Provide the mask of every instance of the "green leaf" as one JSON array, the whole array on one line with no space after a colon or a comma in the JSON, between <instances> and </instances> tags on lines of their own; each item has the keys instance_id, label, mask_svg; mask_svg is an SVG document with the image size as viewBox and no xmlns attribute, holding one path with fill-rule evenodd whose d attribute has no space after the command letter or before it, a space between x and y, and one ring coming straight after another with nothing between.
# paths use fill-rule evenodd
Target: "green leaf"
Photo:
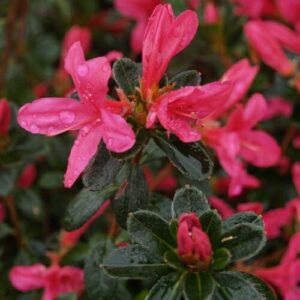
<instances>
[{"instance_id":1,"label":"green leaf","mask_svg":"<svg viewBox=\"0 0 300 300\"><path fill-rule=\"evenodd\" d=\"M190 273L186 276L185 280L184 289L184 296L185 300L206 300L211 299L211 297L214 292L215 286L215 282L213 278L210 274L202 272L203 273Z\"/></svg>"},{"instance_id":2,"label":"green leaf","mask_svg":"<svg viewBox=\"0 0 300 300\"><path fill-rule=\"evenodd\" d=\"M18 209L27 217L33 220L39 221L43 218L44 214L43 206L42 201L38 194L32 190L28 189L22 189L17 192L15 196L16 197L16 201L15 202Z\"/></svg>"},{"instance_id":3,"label":"green leaf","mask_svg":"<svg viewBox=\"0 0 300 300\"><path fill-rule=\"evenodd\" d=\"M256 255L264 246L266 242L266 239L264 231L262 227L249 223L242 223L232 227L221 235L221 246L227 248L231 252L232 256L232 261L240 260L244 260L252 257Z\"/></svg>"},{"instance_id":4,"label":"green leaf","mask_svg":"<svg viewBox=\"0 0 300 300\"><path fill-rule=\"evenodd\" d=\"M141 70L137 64L131 60L127 58L123 58L118 60L113 64L113 76L119 87L124 90L124 92L128 95L133 95L135 91L135 87L139 87L139 80L141 77Z\"/></svg>"},{"instance_id":5,"label":"green leaf","mask_svg":"<svg viewBox=\"0 0 300 300\"><path fill-rule=\"evenodd\" d=\"M170 272L170 267L162 261L162 259L141 246L142 245L129 245L128 247L122 248L117 249L110 252L109 254L104 260L102 267L106 270L109 275L117 277L128 278L132 279L153 278L157 278L166 274Z\"/></svg>"},{"instance_id":6,"label":"green leaf","mask_svg":"<svg viewBox=\"0 0 300 300\"><path fill-rule=\"evenodd\" d=\"M176 191L172 204L172 215L174 218L178 218L182 213L194 212L198 215L200 215L204 212L208 210L210 208L207 200L205 196L202 191L201 191L195 187L186 186L185 188L180 189Z\"/></svg>"},{"instance_id":7,"label":"green leaf","mask_svg":"<svg viewBox=\"0 0 300 300\"><path fill-rule=\"evenodd\" d=\"M172 218L171 213L171 207L172 203L170 199L161 194L153 193L151 193L149 200L149 204L148 209L153 212L158 214L162 217L167 220L169 220Z\"/></svg>"},{"instance_id":8,"label":"green leaf","mask_svg":"<svg viewBox=\"0 0 300 300\"><path fill-rule=\"evenodd\" d=\"M263 224L262 217L252 212L239 212L228 218L223 222L222 227L222 231L225 232L229 230L236 225L238 225L242 223L247 223L256 225L262 228L263 228L264 225Z\"/></svg>"},{"instance_id":9,"label":"green leaf","mask_svg":"<svg viewBox=\"0 0 300 300\"><path fill-rule=\"evenodd\" d=\"M213 261L211 267L212 270L217 271L222 270L229 264L230 264L232 256L229 250L225 248L220 248L216 250L215 250L213 254Z\"/></svg>"},{"instance_id":10,"label":"green leaf","mask_svg":"<svg viewBox=\"0 0 300 300\"><path fill-rule=\"evenodd\" d=\"M120 170L122 166L122 161L119 160L111 156L109 152L105 147L104 143L101 143L96 154L85 171L83 178L83 182L85 186L92 190L100 190L108 185L113 183L117 174Z\"/></svg>"},{"instance_id":11,"label":"green leaf","mask_svg":"<svg viewBox=\"0 0 300 300\"><path fill-rule=\"evenodd\" d=\"M77 195L68 205L66 213L64 217L63 225L66 230L71 231L76 229L80 227L93 215L104 202L106 200L110 198L116 192L117 188L115 185L112 185L107 187L100 191L93 191L83 188Z\"/></svg>"},{"instance_id":12,"label":"green leaf","mask_svg":"<svg viewBox=\"0 0 300 300\"><path fill-rule=\"evenodd\" d=\"M164 255L164 261L171 267L175 269L181 270L186 270L186 269L177 253L173 251L166 251Z\"/></svg>"},{"instance_id":13,"label":"green leaf","mask_svg":"<svg viewBox=\"0 0 300 300\"><path fill-rule=\"evenodd\" d=\"M5 197L11 192L13 188L18 174L16 169L14 168L4 168L0 170L0 196Z\"/></svg>"},{"instance_id":14,"label":"green leaf","mask_svg":"<svg viewBox=\"0 0 300 300\"><path fill-rule=\"evenodd\" d=\"M77 300L78 298L78 294L76 293L65 293L56 298L56 300Z\"/></svg>"},{"instance_id":15,"label":"green leaf","mask_svg":"<svg viewBox=\"0 0 300 300\"><path fill-rule=\"evenodd\" d=\"M139 211L129 215L128 222L128 231L132 241L141 245L155 253L159 253L163 255L165 251L169 250L173 251L173 247L176 247L176 243L172 236L170 232L168 223L164 219L158 215L152 212L148 211Z\"/></svg>"},{"instance_id":16,"label":"green leaf","mask_svg":"<svg viewBox=\"0 0 300 300\"><path fill-rule=\"evenodd\" d=\"M120 193L114 198L112 203L113 209L116 215L117 220L120 226L126 229L127 220L129 213L134 212L138 210L146 208L148 205L148 200L149 196L148 192L148 188L142 169L138 166L134 166L129 174L128 182L126 184L125 190L120 195Z\"/></svg>"},{"instance_id":17,"label":"green leaf","mask_svg":"<svg viewBox=\"0 0 300 300\"><path fill-rule=\"evenodd\" d=\"M199 72L195 70L189 70L180 73L174 76L169 82L170 84L174 83L175 84L174 89L178 89L182 87L189 86L195 86L200 85L201 80L201 76Z\"/></svg>"},{"instance_id":18,"label":"green leaf","mask_svg":"<svg viewBox=\"0 0 300 300\"><path fill-rule=\"evenodd\" d=\"M161 278L160 279L152 288L147 296L145 300L180 300L183 292L183 287L185 274L171 273Z\"/></svg>"},{"instance_id":19,"label":"green leaf","mask_svg":"<svg viewBox=\"0 0 300 300\"><path fill-rule=\"evenodd\" d=\"M113 244L109 241L102 241L92 250L91 254L87 257L84 268L85 276L85 288L89 299L92 300L96 299L99 300L109 300L113 299L120 300L130 300L131 297L125 288L123 282L122 282L107 275L104 270L99 267L103 262L105 256L113 249Z\"/></svg>"},{"instance_id":20,"label":"green leaf","mask_svg":"<svg viewBox=\"0 0 300 300\"><path fill-rule=\"evenodd\" d=\"M207 233L214 248L218 245L220 241L221 231L222 221L220 216L217 212L216 210L210 210L203 213L200 218L203 230Z\"/></svg>"},{"instance_id":21,"label":"green leaf","mask_svg":"<svg viewBox=\"0 0 300 300\"><path fill-rule=\"evenodd\" d=\"M50 171L42 174L40 179L39 180L38 185L42 188L49 189L62 188L63 186L63 179L64 175L63 172L59 171Z\"/></svg>"},{"instance_id":22,"label":"green leaf","mask_svg":"<svg viewBox=\"0 0 300 300\"><path fill-rule=\"evenodd\" d=\"M217 282L218 288L212 298L214 300L251 300L276 300L275 296L265 283L254 276L246 273L238 272L220 272L222 273L217 273L213 276Z\"/></svg>"},{"instance_id":23,"label":"green leaf","mask_svg":"<svg viewBox=\"0 0 300 300\"><path fill-rule=\"evenodd\" d=\"M165 139L156 135L155 140L157 144L166 154L169 159L180 172L187 178L192 180L201 181L211 175L213 170L213 163L208 154L207 150L199 143L184 143L175 138L171 139Z\"/></svg>"}]
</instances>

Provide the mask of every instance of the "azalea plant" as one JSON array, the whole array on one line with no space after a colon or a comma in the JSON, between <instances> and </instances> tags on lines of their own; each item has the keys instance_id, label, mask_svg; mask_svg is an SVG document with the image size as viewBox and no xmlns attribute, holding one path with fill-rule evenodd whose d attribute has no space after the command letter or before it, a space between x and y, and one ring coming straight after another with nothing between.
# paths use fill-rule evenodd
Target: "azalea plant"
<instances>
[{"instance_id":1,"label":"azalea plant","mask_svg":"<svg viewBox=\"0 0 300 300\"><path fill-rule=\"evenodd\" d=\"M300 155L299 104L300 2L296 0L234 0L230 1L196 0L121 0L80 3L35 0L30 3L13 1L1 4L6 13L0 25L2 70L0 74L0 184L0 223L1 255L0 294L3 299L64 300L87 299L181 300L300 299L300 266L298 257L300 250Z\"/></svg>"}]
</instances>

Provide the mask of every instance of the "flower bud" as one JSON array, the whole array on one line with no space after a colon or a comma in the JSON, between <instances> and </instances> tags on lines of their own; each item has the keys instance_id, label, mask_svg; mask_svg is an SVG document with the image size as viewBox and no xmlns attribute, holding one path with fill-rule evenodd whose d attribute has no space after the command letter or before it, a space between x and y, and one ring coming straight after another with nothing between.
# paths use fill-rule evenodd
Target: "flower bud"
<instances>
[{"instance_id":1,"label":"flower bud","mask_svg":"<svg viewBox=\"0 0 300 300\"><path fill-rule=\"evenodd\" d=\"M188 265L194 267L198 269L207 269L211 261L212 253L212 249L210 241L207 235L202 229L200 222L195 213L185 213L180 216L179 221L179 225L177 233L178 254L179 254L183 262Z\"/></svg>"},{"instance_id":2,"label":"flower bud","mask_svg":"<svg viewBox=\"0 0 300 300\"><path fill-rule=\"evenodd\" d=\"M6 135L8 131L11 119L11 110L7 100L5 99L1 99L0 102L0 135Z\"/></svg>"}]
</instances>

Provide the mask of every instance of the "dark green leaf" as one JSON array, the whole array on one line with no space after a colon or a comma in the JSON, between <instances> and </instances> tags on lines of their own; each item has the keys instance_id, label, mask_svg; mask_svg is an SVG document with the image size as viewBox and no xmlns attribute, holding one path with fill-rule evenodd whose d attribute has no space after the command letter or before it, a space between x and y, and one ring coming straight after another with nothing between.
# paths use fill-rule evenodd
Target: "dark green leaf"
<instances>
[{"instance_id":1,"label":"dark green leaf","mask_svg":"<svg viewBox=\"0 0 300 300\"><path fill-rule=\"evenodd\" d=\"M169 220L172 218L171 213L171 205L172 203L170 199L166 197L161 194L153 193L151 193L149 200L149 207L148 205L149 210L160 215L162 217L167 220Z\"/></svg>"},{"instance_id":2,"label":"dark green leaf","mask_svg":"<svg viewBox=\"0 0 300 300\"><path fill-rule=\"evenodd\" d=\"M266 239L264 231L262 227L249 223L241 223L243 224L236 225L232 227L228 230L222 234L221 241L221 246L227 248L231 252L232 256L232 261L248 259L256 255L264 246L266 242Z\"/></svg>"},{"instance_id":3,"label":"dark green leaf","mask_svg":"<svg viewBox=\"0 0 300 300\"><path fill-rule=\"evenodd\" d=\"M261 216L259 216L256 214L252 212L239 212L228 218L223 222L222 227L222 231L225 232L229 230L236 225L238 225L242 223L247 223L256 225L262 228L264 227L263 222Z\"/></svg>"},{"instance_id":4,"label":"dark green leaf","mask_svg":"<svg viewBox=\"0 0 300 300\"><path fill-rule=\"evenodd\" d=\"M93 191L86 189L82 189L73 200L69 203L64 219L63 223L66 230L71 231L76 229L83 225L98 209L104 202L106 200L110 198L115 193L117 188L115 185L111 185L100 191Z\"/></svg>"},{"instance_id":5,"label":"dark green leaf","mask_svg":"<svg viewBox=\"0 0 300 300\"><path fill-rule=\"evenodd\" d=\"M207 273L201 272L203 273L189 273L186 278L185 280L184 291L184 296L186 300L207 300L211 299L211 297L214 291L215 287L215 282L211 275Z\"/></svg>"},{"instance_id":6,"label":"dark green leaf","mask_svg":"<svg viewBox=\"0 0 300 300\"><path fill-rule=\"evenodd\" d=\"M276 299L272 292L265 283L260 280L252 275L244 273L238 272L223 272L219 273L216 273L214 277L218 284L218 288L213 296L212 300L255 300L274 300Z\"/></svg>"},{"instance_id":7,"label":"dark green leaf","mask_svg":"<svg viewBox=\"0 0 300 300\"><path fill-rule=\"evenodd\" d=\"M148 200L149 196L148 192L148 188L142 169L138 166L134 166L131 170L129 177L123 192L118 194L113 200L112 205L113 203L113 209L116 215L117 220L120 226L126 229L127 220L129 213L134 212L138 210L146 208L148 204Z\"/></svg>"},{"instance_id":8,"label":"dark green leaf","mask_svg":"<svg viewBox=\"0 0 300 300\"><path fill-rule=\"evenodd\" d=\"M231 254L229 250L225 248L220 248L216 250L215 250L213 254L213 263L212 261L211 269L215 271L223 270L231 261Z\"/></svg>"},{"instance_id":9,"label":"dark green leaf","mask_svg":"<svg viewBox=\"0 0 300 300\"><path fill-rule=\"evenodd\" d=\"M95 190L100 190L108 185L113 183L117 174L120 170L122 166L122 161L112 157L105 147L104 143L101 143L95 156L89 165L85 172L83 176L83 181L84 185L90 189Z\"/></svg>"},{"instance_id":10,"label":"dark green leaf","mask_svg":"<svg viewBox=\"0 0 300 300\"><path fill-rule=\"evenodd\" d=\"M174 76L169 82L170 84L174 83L175 84L174 89L178 89L185 86L196 86L200 84L201 80L201 76L199 72L195 70L189 70L180 73Z\"/></svg>"},{"instance_id":11,"label":"dark green leaf","mask_svg":"<svg viewBox=\"0 0 300 300\"><path fill-rule=\"evenodd\" d=\"M217 212L216 210L209 210L211 211L207 211L201 215L201 222L203 230L207 233L213 246L214 247L219 244L220 240L221 232L222 221L220 216Z\"/></svg>"},{"instance_id":12,"label":"dark green leaf","mask_svg":"<svg viewBox=\"0 0 300 300\"><path fill-rule=\"evenodd\" d=\"M170 266L175 269L181 270L185 270L186 269L177 253L173 251L166 251L164 255L164 261Z\"/></svg>"},{"instance_id":13,"label":"dark green leaf","mask_svg":"<svg viewBox=\"0 0 300 300\"><path fill-rule=\"evenodd\" d=\"M126 290L122 282L109 276L99 267L103 262L105 256L113 249L113 244L109 241L101 241L92 251L90 255L88 256L84 266L85 276L85 286L88 297L91 300L97 299L98 300L110 300L114 299L119 300L130 300L131 298L129 294Z\"/></svg>"},{"instance_id":14,"label":"dark green leaf","mask_svg":"<svg viewBox=\"0 0 300 300\"><path fill-rule=\"evenodd\" d=\"M160 279L152 288L147 296L145 300L180 300L183 292L183 290L184 274L172 273L169 274L161 278Z\"/></svg>"},{"instance_id":15,"label":"dark green leaf","mask_svg":"<svg viewBox=\"0 0 300 300\"><path fill-rule=\"evenodd\" d=\"M141 77L141 71L138 65L134 62L127 58L123 58L116 61L113 66L113 76L119 87L124 90L124 92L128 95L133 95L135 91L135 87L139 87L139 80Z\"/></svg>"},{"instance_id":16,"label":"dark green leaf","mask_svg":"<svg viewBox=\"0 0 300 300\"><path fill-rule=\"evenodd\" d=\"M128 230L130 235L133 242L137 243L154 252L163 255L165 251L171 250L172 251L175 246L176 248L176 243L171 234L169 230L169 226L167 222L162 218L158 215L152 212L148 211L139 211L129 215L128 222Z\"/></svg>"},{"instance_id":17,"label":"dark green leaf","mask_svg":"<svg viewBox=\"0 0 300 300\"><path fill-rule=\"evenodd\" d=\"M208 154L207 150L199 143L184 143L175 138L171 139L165 139L155 135L155 140L157 144L166 154L169 159L180 172L186 177L192 180L200 181L204 179L209 177L212 173L213 169L213 163Z\"/></svg>"},{"instance_id":18,"label":"dark green leaf","mask_svg":"<svg viewBox=\"0 0 300 300\"><path fill-rule=\"evenodd\" d=\"M102 266L111 276L134 279L149 278L157 278L161 276L170 272L170 267L161 260L161 258L150 252L146 249L139 245L131 245L124 248L117 249L110 252L107 258L105 258Z\"/></svg>"},{"instance_id":19,"label":"dark green leaf","mask_svg":"<svg viewBox=\"0 0 300 300\"><path fill-rule=\"evenodd\" d=\"M78 298L78 294L76 293L65 293L56 298L56 300L77 300Z\"/></svg>"},{"instance_id":20,"label":"dark green leaf","mask_svg":"<svg viewBox=\"0 0 300 300\"><path fill-rule=\"evenodd\" d=\"M172 214L174 218L178 218L182 213L194 212L199 215L206 211L210 208L208 204L208 202L203 192L196 188L196 187L187 186L184 188L180 189L176 191L172 204Z\"/></svg>"},{"instance_id":21,"label":"dark green leaf","mask_svg":"<svg viewBox=\"0 0 300 300\"><path fill-rule=\"evenodd\" d=\"M63 172L59 171L49 171L51 172L46 172L43 174L41 176L38 183L41 188L50 189L60 188L63 187L63 180L64 176Z\"/></svg>"},{"instance_id":22,"label":"dark green leaf","mask_svg":"<svg viewBox=\"0 0 300 300\"><path fill-rule=\"evenodd\" d=\"M13 188L18 174L16 169L14 168L4 168L0 170L0 196L5 197L11 192Z\"/></svg>"}]
</instances>

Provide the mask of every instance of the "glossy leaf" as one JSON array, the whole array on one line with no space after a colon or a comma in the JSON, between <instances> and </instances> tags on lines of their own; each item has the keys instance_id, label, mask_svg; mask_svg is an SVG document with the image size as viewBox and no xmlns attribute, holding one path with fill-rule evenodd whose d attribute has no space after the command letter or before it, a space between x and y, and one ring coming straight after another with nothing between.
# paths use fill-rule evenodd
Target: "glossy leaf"
<instances>
[{"instance_id":1,"label":"glossy leaf","mask_svg":"<svg viewBox=\"0 0 300 300\"><path fill-rule=\"evenodd\" d=\"M171 78L169 82L171 85L173 82L174 86L174 89L178 89L185 86L195 86L200 85L201 80L201 76L199 72L195 70L189 70L180 73Z\"/></svg>"}]
</instances>

